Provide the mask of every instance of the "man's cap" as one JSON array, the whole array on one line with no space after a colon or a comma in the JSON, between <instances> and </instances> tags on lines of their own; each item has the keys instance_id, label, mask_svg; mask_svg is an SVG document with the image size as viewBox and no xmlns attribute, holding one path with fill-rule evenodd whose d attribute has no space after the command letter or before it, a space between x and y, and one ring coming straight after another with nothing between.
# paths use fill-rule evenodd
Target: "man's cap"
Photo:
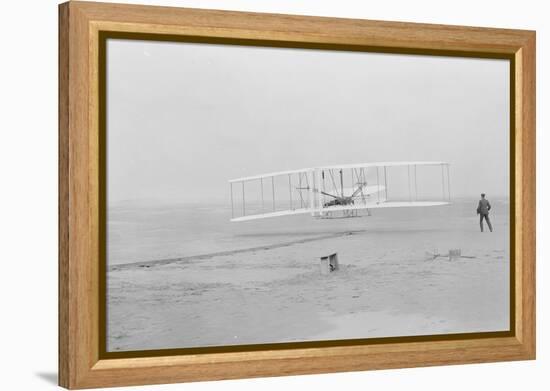
<instances>
[{"instance_id":1,"label":"man's cap","mask_svg":"<svg viewBox=\"0 0 550 391\"><path fill-rule=\"evenodd\" d=\"M481 196L484 197L485 197L486 194L485 193L481 193Z\"/></svg>"}]
</instances>

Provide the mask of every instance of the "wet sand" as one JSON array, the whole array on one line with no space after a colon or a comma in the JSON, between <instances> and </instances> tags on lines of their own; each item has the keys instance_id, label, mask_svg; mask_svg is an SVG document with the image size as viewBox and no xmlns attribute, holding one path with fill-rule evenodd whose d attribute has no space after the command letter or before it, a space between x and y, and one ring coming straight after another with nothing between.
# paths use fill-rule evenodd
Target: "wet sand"
<instances>
[{"instance_id":1,"label":"wet sand","mask_svg":"<svg viewBox=\"0 0 550 391\"><path fill-rule=\"evenodd\" d=\"M496 218L498 233L478 232L476 217L466 217L449 221L447 229L400 225L400 229L381 229L375 218L353 219L353 229L332 233L237 250L113 266L108 270L108 351L115 351L264 343L419 335L507 330L509 320L509 271L506 218ZM328 275L320 274L319 257L333 251L338 251L340 269ZM462 254L469 257L453 261L443 257L433 259L426 256L426 252L447 253L450 248L461 248Z\"/></svg>"}]
</instances>

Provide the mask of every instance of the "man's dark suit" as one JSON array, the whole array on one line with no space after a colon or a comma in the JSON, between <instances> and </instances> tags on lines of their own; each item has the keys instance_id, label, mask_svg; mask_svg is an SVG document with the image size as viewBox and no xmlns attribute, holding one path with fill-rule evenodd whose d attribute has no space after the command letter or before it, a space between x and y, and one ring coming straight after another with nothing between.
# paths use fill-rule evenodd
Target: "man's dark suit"
<instances>
[{"instance_id":1,"label":"man's dark suit","mask_svg":"<svg viewBox=\"0 0 550 391\"><path fill-rule=\"evenodd\" d=\"M489 211L491 208L490 202L487 199L483 198L479 201L477 212L480 216L480 228L482 233L483 231L483 219L485 219L490 230L492 233L492 226L489 217Z\"/></svg>"}]
</instances>

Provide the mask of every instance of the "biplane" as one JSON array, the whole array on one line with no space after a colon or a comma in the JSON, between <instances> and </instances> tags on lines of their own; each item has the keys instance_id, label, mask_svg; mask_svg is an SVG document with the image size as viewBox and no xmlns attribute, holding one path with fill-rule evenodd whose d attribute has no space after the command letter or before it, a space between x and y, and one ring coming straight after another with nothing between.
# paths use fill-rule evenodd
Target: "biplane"
<instances>
[{"instance_id":1,"label":"biplane","mask_svg":"<svg viewBox=\"0 0 550 391\"><path fill-rule=\"evenodd\" d=\"M425 207L446 205L451 203L449 163L445 162L415 161L405 162L380 162L309 168L271 173L245 177L229 180L231 203L231 222L237 222L302 214L310 214L315 218L360 217L359 211L366 211L369 215L371 209L382 208ZM401 174L396 178L390 179L390 171L400 170ZM418 175L423 170L429 172Z\"/></svg>"}]
</instances>

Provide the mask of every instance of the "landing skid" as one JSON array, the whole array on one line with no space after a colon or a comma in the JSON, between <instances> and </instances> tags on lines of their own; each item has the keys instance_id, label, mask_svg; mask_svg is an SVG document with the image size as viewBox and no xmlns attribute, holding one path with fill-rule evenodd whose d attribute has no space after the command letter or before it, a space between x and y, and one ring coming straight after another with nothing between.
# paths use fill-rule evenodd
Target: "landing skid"
<instances>
[{"instance_id":1,"label":"landing skid","mask_svg":"<svg viewBox=\"0 0 550 391\"><path fill-rule=\"evenodd\" d=\"M365 214L360 214L359 215L358 210L345 210L341 212L343 213L333 212L325 212L321 215L316 216L316 218L321 219L335 219L356 218L367 217L371 216L371 212L367 208L367 213Z\"/></svg>"}]
</instances>

